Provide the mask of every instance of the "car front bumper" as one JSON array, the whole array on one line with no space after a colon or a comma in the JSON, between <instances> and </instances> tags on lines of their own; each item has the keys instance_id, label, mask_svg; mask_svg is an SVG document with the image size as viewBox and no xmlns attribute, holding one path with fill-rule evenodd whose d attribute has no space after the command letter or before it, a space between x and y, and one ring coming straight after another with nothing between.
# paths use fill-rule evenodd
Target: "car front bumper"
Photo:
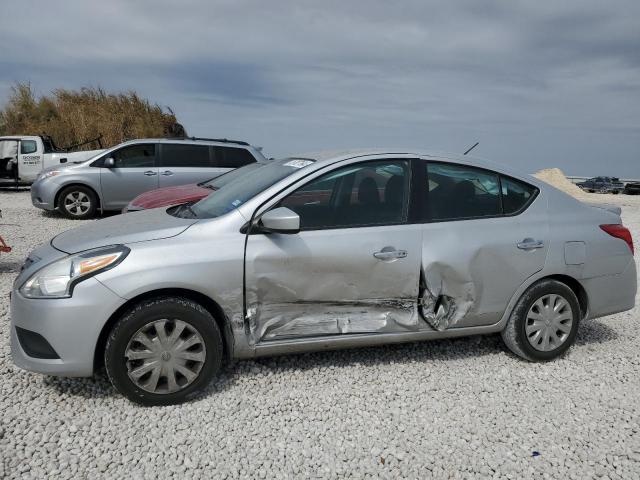
<instances>
[{"instance_id":1,"label":"car front bumper","mask_svg":"<svg viewBox=\"0 0 640 480\"><path fill-rule=\"evenodd\" d=\"M36 180L31 186L31 197L32 203L35 207L46 210L55 210L56 207L55 202L55 196L58 188L59 187L51 182L47 182L46 179L43 181Z\"/></svg>"},{"instance_id":2,"label":"car front bumper","mask_svg":"<svg viewBox=\"0 0 640 480\"><path fill-rule=\"evenodd\" d=\"M76 285L72 298L56 299L30 299L21 295L17 288L13 290L11 297L11 353L13 361L18 367L35 372L52 375L85 377L93 375L95 350L100 332L110 317L126 300L118 296L95 278L90 278ZM41 337L56 355L34 355L33 344L26 343L25 339Z\"/></svg>"}]
</instances>

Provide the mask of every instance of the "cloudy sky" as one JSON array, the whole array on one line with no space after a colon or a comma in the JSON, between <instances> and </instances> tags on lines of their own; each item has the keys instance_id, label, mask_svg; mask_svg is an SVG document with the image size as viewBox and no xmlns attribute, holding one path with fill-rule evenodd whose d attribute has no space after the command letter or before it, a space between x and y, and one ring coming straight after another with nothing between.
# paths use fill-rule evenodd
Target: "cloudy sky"
<instances>
[{"instance_id":1,"label":"cloudy sky","mask_svg":"<svg viewBox=\"0 0 640 480\"><path fill-rule=\"evenodd\" d=\"M0 27L0 105L8 99L11 83L29 81L39 94L58 87L100 86L110 91L134 89L158 104L171 106L191 135L239 138L264 147L265 153L275 156L318 149L352 147L410 147L459 152L479 140L474 154L530 171L556 165L572 175L608 174L640 179L640 4L637 0L503 1L367 1L363 0L283 1L236 0L72 1L2 0Z\"/></svg>"}]
</instances>

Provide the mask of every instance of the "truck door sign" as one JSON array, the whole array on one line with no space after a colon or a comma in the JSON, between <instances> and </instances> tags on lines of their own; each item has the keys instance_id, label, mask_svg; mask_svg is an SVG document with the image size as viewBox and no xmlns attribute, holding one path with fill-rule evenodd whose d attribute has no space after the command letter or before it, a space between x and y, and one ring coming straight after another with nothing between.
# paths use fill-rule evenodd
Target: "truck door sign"
<instances>
[{"instance_id":1,"label":"truck door sign","mask_svg":"<svg viewBox=\"0 0 640 480\"><path fill-rule=\"evenodd\" d=\"M23 155L22 157L23 163L24 165L35 166L39 165L41 161L41 159L39 155Z\"/></svg>"}]
</instances>

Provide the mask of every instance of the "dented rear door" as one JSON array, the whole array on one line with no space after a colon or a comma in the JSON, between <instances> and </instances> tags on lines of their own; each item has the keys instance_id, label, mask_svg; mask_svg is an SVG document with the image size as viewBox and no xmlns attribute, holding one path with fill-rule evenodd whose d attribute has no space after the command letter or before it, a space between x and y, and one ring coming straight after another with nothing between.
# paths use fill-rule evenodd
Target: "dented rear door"
<instances>
[{"instance_id":1,"label":"dented rear door","mask_svg":"<svg viewBox=\"0 0 640 480\"><path fill-rule=\"evenodd\" d=\"M499 321L515 291L531 276L543 268L549 243L546 201L534 186L487 170L459 165L434 162L429 163L426 216L423 234L421 277L421 314L437 330L459 327L489 325Z\"/></svg>"}]
</instances>

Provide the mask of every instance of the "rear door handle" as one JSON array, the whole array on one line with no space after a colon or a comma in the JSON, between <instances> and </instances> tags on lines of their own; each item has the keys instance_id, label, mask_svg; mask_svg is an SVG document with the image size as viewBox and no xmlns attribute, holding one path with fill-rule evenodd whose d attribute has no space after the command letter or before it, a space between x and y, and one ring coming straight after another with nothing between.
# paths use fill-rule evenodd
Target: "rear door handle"
<instances>
[{"instance_id":1,"label":"rear door handle","mask_svg":"<svg viewBox=\"0 0 640 480\"><path fill-rule=\"evenodd\" d=\"M532 238L525 238L525 239L518 243L517 244L517 248L518 248L522 250L532 250L539 249L544 247L544 242L539 240L535 240Z\"/></svg>"},{"instance_id":2,"label":"rear door handle","mask_svg":"<svg viewBox=\"0 0 640 480\"><path fill-rule=\"evenodd\" d=\"M162 171L161 175L166 176L172 176L173 174L173 172L168 170L163 172Z\"/></svg>"},{"instance_id":3,"label":"rear door handle","mask_svg":"<svg viewBox=\"0 0 640 480\"><path fill-rule=\"evenodd\" d=\"M387 260L398 259L407 257L407 251L403 250L388 250L386 246L385 248L380 251L372 253L374 257L380 260Z\"/></svg>"},{"instance_id":4,"label":"rear door handle","mask_svg":"<svg viewBox=\"0 0 640 480\"><path fill-rule=\"evenodd\" d=\"M145 171L144 174L146 176L153 176L157 175L157 172L153 171Z\"/></svg>"}]
</instances>

